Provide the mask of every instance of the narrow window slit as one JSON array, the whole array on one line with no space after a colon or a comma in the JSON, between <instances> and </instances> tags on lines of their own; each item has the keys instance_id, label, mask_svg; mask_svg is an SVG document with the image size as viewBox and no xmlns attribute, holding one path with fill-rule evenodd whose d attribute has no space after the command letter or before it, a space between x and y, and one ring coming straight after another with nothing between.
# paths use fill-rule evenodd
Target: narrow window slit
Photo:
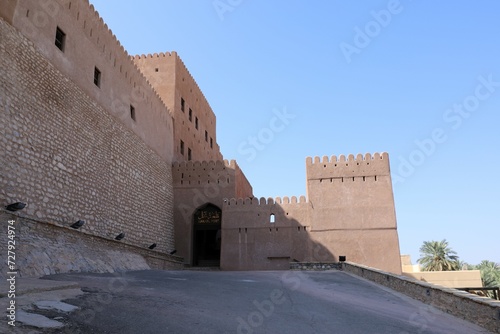
<instances>
[{"instance_id":1,"label":"narrow window slit","mask_svg":"<svg viewBox=\"0 0 500 334\"><path fill-rule=\"evenodd\" d=\"M64 52L65 43L66 35L58 26L56 29L55 44L57 48Z\"/></svg>"},{"instance_id":2,"label":"narrow window slit","mask_svg":"<svg viewBox=\"0 0 500 334\"><path fill-rule=\"evenodd\" d=\"M135 107L131 105L130 106L130 116L133 121L136 121L136 116Z\"/></svg>"},{"instance_id":3,"label":"narrow window slit","mask_svg":"<svg viewBox=\"0 0 500 334\"><path fill-rule=\"evenodd\" d=\"M101 72L96 66L94 69L94 84L98 87L100 87L101 83Z\"/></svg>"}]
</instances>

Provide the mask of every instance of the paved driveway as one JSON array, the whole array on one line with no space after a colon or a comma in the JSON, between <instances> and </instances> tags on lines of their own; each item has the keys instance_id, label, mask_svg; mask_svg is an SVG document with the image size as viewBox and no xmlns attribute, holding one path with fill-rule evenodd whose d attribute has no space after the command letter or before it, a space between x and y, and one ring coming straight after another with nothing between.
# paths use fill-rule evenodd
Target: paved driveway
<instances>
[{"instance_id":1,"label":"paved driveway","mask_svg":"<svg viewBox=\"0 0 500 334\"><path fill-rule=\"evenodd\" d=\"M57 332L78 333L302 333L402 333L489 333L484 329L449 315L397 293L343 272L336 271L318 272L246 272L186 271L140 271L114 275L106 274L70 274L50 276L50 279L78 281L86 293L82 296L66 301L82 309L66 316L67 328Z\"/></svg>"}]
</instances>

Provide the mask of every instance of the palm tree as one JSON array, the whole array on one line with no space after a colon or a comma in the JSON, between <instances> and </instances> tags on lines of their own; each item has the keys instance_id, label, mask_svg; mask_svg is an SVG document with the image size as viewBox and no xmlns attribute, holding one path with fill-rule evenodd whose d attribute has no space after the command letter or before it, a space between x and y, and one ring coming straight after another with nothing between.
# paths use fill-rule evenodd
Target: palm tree
<instances>
[{"instance_id":1,"label":"palm tree","mask_svg":"<svg viewBox=\"0 0 500 334\"><path fill-rule=\"evenodd\" d=\"M421 257L417 261L422 267L422 271L444 271L459 270L459 259L455 252L448 246L448 242L444 239L440 242L434 241L425 241L420 249L420 253Z\"/></svg>"},{"instance_id":2,"label":"palm tree","mask_svg":"<svg viewBox=\"0 0 500 334\"><path fill-rule=\"evenodd\" d=\"M464 261L460 260L457 261L459 270L470 270L474 269L475 266L468 263Z\"/></svg>"},{"instance_id":3,"label":"palm tree","mask_svg":"<svg viewBox=\"0 0 500 334\"><path fill-rule=\"evenodd\" d=\"M481 276L482 282L484 287L500 287L500 264L487 260L483 260L479 265L475 266L475 270L476 269L481 271Z\"/></svg>"}]
</instances>

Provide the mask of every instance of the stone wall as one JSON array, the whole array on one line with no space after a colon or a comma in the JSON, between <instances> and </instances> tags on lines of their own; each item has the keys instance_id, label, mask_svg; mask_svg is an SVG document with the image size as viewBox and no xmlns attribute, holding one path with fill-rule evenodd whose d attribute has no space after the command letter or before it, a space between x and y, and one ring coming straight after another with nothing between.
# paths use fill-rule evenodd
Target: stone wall
<instances>
[{"instance_id":1,"label":"stone wall","mask_svg":"<svg viewBox=\"0 0 500 334\"><path fill-rule=\"evenodd\" d=\"M466 292L419 281L403 276L395 275L391 273L352 263L344 263L343 270L382 285L444 311L453 315L474 323L487 329L495 333L500 333L500 302L492 299L471 294Z\"/></svg>"},{"instance_id":2,"label":"stone wall","mask_svg":"<svg viewBox=\"0 0 500 334\"><path fill-rule=\"evenodd\" d=\"M341 270L342 268L342 264L337 262L333 263L310 262L291 262L290 265L290 269L293 270L319 271L330 270Z\"/></svg>"},{"instance_id":3,"label":"stone wall","mask_svg":"<svg viewBox=\"0 0 500 334\"><path fill-rule=\"evenodd\" d=\"M26 38L33 43L37 50L58 70L123 125L133 132L166 161L171 162L173 157L173 118L166 106L134 63L131 58L88 0L9 0L7 6L0 6L0 17L4 18ZM64 45L61 51L55 44L56 31L57 27L65 33ZM96 85L94 81L95 67L100 71L100 84ZM130 105L135 108L135 118L131 117ZM21 55L24 50L17 50Z\"/></svg>"},{"instance_id":4,"label":"stone wall","mask_svg":"<svg viewBox=\"0 0 500 334\"><path fill-rule=\"evenodd\" d=\"M28 218L56 223L67 226L78 220L86 220L81 231L105 238L113 238L120 233L125 233L127 243L140 247L157 242L159 252L169 252L174 248L173 195L171 165L86 93L53 66L39 51L36 46L17 30L0 18L0 130L0 205L21 201L29 203L23 214Z\"/></svg>"},{"instance_id":5,"label":"stone wall","mask_svg":"<svg viewBox=\"0 0 500 334\"><path fill-rule=\"evenodd\" d=\"M150 245L144 244L142 248L126 243L126 239L119 241L98 237L82 231L73 229L59 224L37 221L23 217L19 214L13 214L0 210L1 241L0 248L2 255L7 256L7 226L9 221L16 221L13 225L15 229L15 249L11 250L15 253L15 264L19 277L37 277L54 274L73 272L95 272L99 273L114 272L129 270L164 269L178 269L182 268L181 258L146 249ZM4 275L10 271L5 260L0 263L0 275Z\"/></svg>"}]
</instances>

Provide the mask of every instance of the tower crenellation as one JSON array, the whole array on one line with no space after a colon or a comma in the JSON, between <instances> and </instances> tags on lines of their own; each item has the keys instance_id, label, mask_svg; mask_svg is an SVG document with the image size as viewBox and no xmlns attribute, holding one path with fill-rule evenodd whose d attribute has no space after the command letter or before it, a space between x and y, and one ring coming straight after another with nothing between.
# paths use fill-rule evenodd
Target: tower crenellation
<instances>
[{"instance_id":1,"label":"tower crenellation","mask_svg":"<svg viewBox=\"0 0 500 334\"><path fill-rule=\"evenodd\" d=\"M88 0L63 0L41 1L9 0L0 9L0 51L26 49L23 53L3 52L0 62L7 75L0 77L6 98L0 97L0 111L6 111L0 122L7 131L0 133L0 139L9 144L4 154L10 159L0 189L3 202L13 202L19 198L28 202L27 217L45 222L54 221L63 227L80 218L88 221L81 230L108 240L120 232L128 236L123 242L142 249L146 240L150 244L158 242L158 250L166 254L174 249L190 265L220 264L222 269L288 269L290 261L335 261L339 254L347 255L349 260L395 272L399 271L399 249L388 153L310 157L306 158L307 196L254 197L252 187L235 160L223 160L216 136L216 116L193 76L175 51L130 56ZM21 128L30 136L28 141L10 134ZM24 174L36 175L37 179L26 179ZM17 179L15 189L8 186ZM37 25L43 16L46 24ZM26 64L44 64L27 68ZM108 203L105 208L95 203ZM142 228L137 230L138 220Z\"/></svg>"},{"instance_id":2,"label":"tower crenellation","mask_svg":"<svg viewBox=\"0 0 500 334\"><path fill-rule=\"evenodd\" d=\"M225 187L230 183L235 183L238 176L237 174L239 167L235 160L214 160L212 161L191 161L173 162L172 167L174 184L177 186L190 186L210 184L220 185L221 187Z\"/></svg>"},{"instance_id":3,"label":"tower crenellation","mask_svg":"<svg viewBox=\"0 0 500 334\"><path fill-rule=\"evenodd\" d=\"M302 205L307 203L307 200L305 196L301 196L298 198L295 196L290 197L284 196L286 197L277 197L273 198L271 197L267 198L263 197L257 198L258 197L246 198L229 198L224 200L224 206L239 206L243 205L260 206L272 206L277 205L279 206L283 204L286 205L290 205L297 204Z\"/></svg>"},{"instance_id":4,"label":"tower crenellation","mask_svg":"<svg viewBox=\"0 0 500 334\"><path fill-rule=\"evenodd\" d=\"M174 56L176 55L175 52L159 52L161 53L156 53L150 54L152 53L138 55L132 56L131 57L138 60L143 59L162 58Z\"/></svg>"},{"instance_id":5,"label":"tower crenellation","mask_svg":"<svg viewBox=\"0 0 500 334\"><path fill-rule=\"evenodd\" d=\"M368 153L364 155L360 154L355 155L351 154L347 156L343 155L327 157L327 156L310 158L309 156L306 160L307 179L310 180L316 179L349 177L370 176L389 175L390 171L388 154L384 152L385 153L376 153L372 155Z\"/></svg>"},{"instance_id":6,"label":"tower crenellation","mask_svg":"<svg viewBox=\"0 0 500 334\"><path fill-rule=\"evenodd\" d=\"M181 65L182 69L188 76L190 80L196 89L206 101L209 104L203 92L185 64L183 60L179 57L176 51L167 52L153 53L144 54L132 56L131 57L134 61L149 60L147 59L161 58L174 57L177 62Z\"/></svg>"}]
</instances>

